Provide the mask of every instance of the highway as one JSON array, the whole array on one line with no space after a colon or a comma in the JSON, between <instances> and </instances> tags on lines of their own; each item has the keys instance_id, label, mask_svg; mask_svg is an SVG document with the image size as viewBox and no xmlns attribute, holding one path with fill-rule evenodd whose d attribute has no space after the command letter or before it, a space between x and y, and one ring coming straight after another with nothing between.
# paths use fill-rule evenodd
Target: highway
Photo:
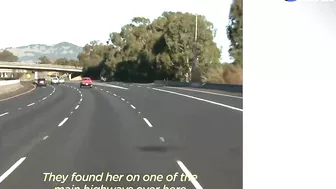
<instances>
[{"instance_id":1,"label":"highway","mask_svg":"<svg viewBox=\"0 0 336 189\"><path fill-rule=\"evenodd\" d=\"M0 102L0 189L25 189L29 188L40 189L74 189L78 188L83 189L85 185L90 189L106 189L102 185L109 189L133 188L138 189L164 189L163 186L176 187L170 189L202 189L242 189L242 97L236 97L219 93L180 89L154 86L150 84L100 83L91 88L79 88L79 83L67 83L63 85L49 86L42 88L38 88L27 94L5 101ZM93 181L79 182L70 178L74 172L79 175L105 174L125 175L118 179L110 181ZM146 174L167 176L178 174L175 181L144 181ZM43 173L51 173L55 175L71 175L66 179L62 177L48 177ZM138 182L137 177L126 179L127 175L137 175L141 176ZM191 179L180 180L181 175ZM198 175L196 179L190 175Z\"/></svg>"}]
</instances>

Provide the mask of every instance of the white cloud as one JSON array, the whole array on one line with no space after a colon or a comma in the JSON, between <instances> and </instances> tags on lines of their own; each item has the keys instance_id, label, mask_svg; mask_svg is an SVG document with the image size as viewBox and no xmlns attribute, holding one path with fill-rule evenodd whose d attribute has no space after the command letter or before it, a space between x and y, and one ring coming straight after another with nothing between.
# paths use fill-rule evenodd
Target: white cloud
<instances>
[{"instance_id":1,"label":"white cloud","mask_svg":"<svg viewBox=\"0 0 336 189\"><path fill-rule=\"evenodd\" d=\"M85 0L80 1L60 0L12 0L0 2L3 8L0 12L1 21L3 26L0 30L0 48L21 46L31 44L55 44L64 41L70 42L82 46L92 40L97 40L106 41L112 31L119 31L122 26L130 22L133 17L138 16L144 16L153 19L161 15L163 11L178 11L195 13L205 15L209 21L211 21L218 30L217 35L215 40L219 46L223 46L223 56L224 60L228 60L226 52L230 42L226 39L226 26L231 0L208 0L204 1L196 0L172 0L164 2L151 0L144 0L140 1L132 0L115 1L107 0L97 0L93 1Z\"/></svg>"}]
</instances>

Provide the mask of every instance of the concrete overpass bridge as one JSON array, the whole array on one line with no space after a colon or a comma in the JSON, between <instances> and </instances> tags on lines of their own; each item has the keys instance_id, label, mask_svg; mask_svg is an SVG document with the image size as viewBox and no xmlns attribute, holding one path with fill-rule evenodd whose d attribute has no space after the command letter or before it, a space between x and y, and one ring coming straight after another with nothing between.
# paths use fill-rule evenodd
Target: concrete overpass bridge
<instances>
[{"instance_id":1,"label":"concrete overpass bridge","mask_svg":"<svg viewBox=\"0 0 336 189\"><path fill-rule=\"evenodd\" d=\"M38 77L38 71L53 71L60 72L69 73L69 79L71 79L71 74L74 73L82 73L83 68L82 67L74 66L59 65L47 64L28 63L16 62L1 62L0 60L0 70L8 69L21 70L30 70L34 71L35 75L35 79L39 78ZM2 74L1 72L0 75Z\"/></svg>"}]
</instances>

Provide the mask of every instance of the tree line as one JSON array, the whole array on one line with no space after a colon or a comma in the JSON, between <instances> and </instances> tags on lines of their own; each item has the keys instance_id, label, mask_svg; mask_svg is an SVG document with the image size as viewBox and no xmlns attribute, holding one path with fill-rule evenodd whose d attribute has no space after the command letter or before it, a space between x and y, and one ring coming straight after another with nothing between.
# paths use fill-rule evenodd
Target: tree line
<instances>
[{"instance_id":1,"label":"tree line","mask_svg":"<svg viewBox=\"0 0 336 189\"><path fill-rule=\"evenodd\" d=\"M82 64L77 60L70 59L64 58L60 58L55 60L51 60L47 57L45 56L43 56L39 58L39 63L42 64L47 64L64 65L68 65L82 67Z\"/></svg>"},{"instance_id":2,"label":"tree line","mask_svg":"<svg viewBox=\"0 0 336 189\"><path fill-rule=\"evenodd\" d=\"M0 61L9 62L17 62L19 58L11 53L10 51L5 50L1 52L0 53Z\"/></svg>"},{"instance_id":3,"label":"tree line","mask_svg":"<svg viewBox=\"0 0 336 189\"><path fill-rule=\"evenodd\" d=\"M188 13L176 12L163 12L162 15L152 21L143 17L136 17L132 19L130 23L122 27L120 31L111 33L106 42L102 43L97 41L93 41L85 45L82 52L78 56L78 60L70 60L63 58L51 62L47 57L40 57L40 63L45 64L74 65L83 67L83 76L88 76L98 80L102 76L109 79L124 81L149 82L155 80L161 80L165 79L183 81L190 81L193 69L193 64L196 59L202 82L242 84L242 72L243 62L242 55L243 51L242 40L243 24L242 11L242 0L233 0L228 17L227 22L227 36L231 43L229 50L229 54L234 60L232 64L222 63L220 61L221 51L213 40L216 34L216 30L213 24L201 15L197 15L197 33L196 30L196 15Z\"/></svg>"},{"instance_id":4,"label":"tree line","mask_svg":"<svg viewBox=\"0 0 336 189\"><path fill-rule=\"evenodd\" d=\"M122 27L120 32L112 32L105 44L93 41L83 47L83 51L78 55L78 59L84 67L84 75L96 78L102 76L124 81L148 81L168 79L170 80L189 81L191 80L193 62L197 58L198 65L203 81L218 83L224 83L241 84L242 82L242 1L238 0L233 2L230 12L229 19L230 21L227 30L228 37L231 41L230 54L235 61L231 64L220 64L220 58L221 52L213 40L216 34L213 24L207 20L204 16L197 16L197 37L195 36L196 20L196 15L178 12L165 12L159 17L151 22L149 19L142 17L136 17L128 24Z\"/></svg>"}]
</instances>

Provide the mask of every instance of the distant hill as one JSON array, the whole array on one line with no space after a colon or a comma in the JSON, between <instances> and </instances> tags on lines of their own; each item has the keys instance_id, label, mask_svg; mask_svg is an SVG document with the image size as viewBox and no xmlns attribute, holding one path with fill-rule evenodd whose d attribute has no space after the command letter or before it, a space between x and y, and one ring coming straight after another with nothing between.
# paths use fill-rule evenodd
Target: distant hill
<instances>
[{"instance_id":1,"label":"distant hill","mask_svg":"<svg viewBox=\"0 0 336 189\"><path fill-rule=\"evenodd\" d=\"M49 58L51 60L55 60L61 58L73 59L76 60L79 53L82 52L82 47L80 47L71 43L66 42L62 42L55 45L51 46L50 46L43 44L32 44L27 46L23 46L14 48L10 47L9 48L1 49L0 51L6 50L9 51L15 55L19 57L19 61L22 62L37 62L40 57L45 56Z\"/></svg>"}]
</instances>

